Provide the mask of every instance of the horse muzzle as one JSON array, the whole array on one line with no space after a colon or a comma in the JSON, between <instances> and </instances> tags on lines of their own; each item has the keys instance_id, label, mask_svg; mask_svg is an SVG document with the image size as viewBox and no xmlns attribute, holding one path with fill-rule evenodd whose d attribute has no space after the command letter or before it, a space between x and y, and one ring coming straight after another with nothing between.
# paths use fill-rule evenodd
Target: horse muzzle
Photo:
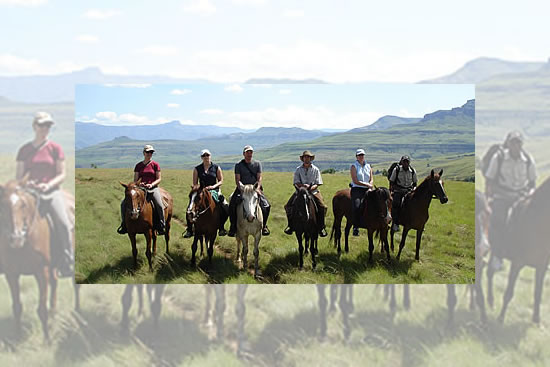
<instances>
[{"instance_id":1,"label":"horse muzzle","mask_svg":"<svg viewBox=\"0 0 550 367\"><path fill-rule=\"evenodd\" d=\"M445 196L444 197L440 199L441 204L444 204L448 202L448 198L449 197Z\"/></svg>"},{"instance_id":2,"label":"horse muzzle","mask_svg":"<svg viewBox=\"0 0 550 367\"><path fill-rule=\"evenodd\" d=\"M24 246L26 235L27 234L25 230L20 230L22 231L15 231L10 237L10 247L16 249L21 248Z\"/></svg>"},{"instance_id":3,"label":"horse muzzle","mask_svg":"<svg viewBox=\"0 0 550 367\"><path fill-rule=\"evenodd\" d=\"M250 215L248 216L247 217L247 221L249 222L253 222L255 218L255 216Z\"/></svg>"}]
</instances>

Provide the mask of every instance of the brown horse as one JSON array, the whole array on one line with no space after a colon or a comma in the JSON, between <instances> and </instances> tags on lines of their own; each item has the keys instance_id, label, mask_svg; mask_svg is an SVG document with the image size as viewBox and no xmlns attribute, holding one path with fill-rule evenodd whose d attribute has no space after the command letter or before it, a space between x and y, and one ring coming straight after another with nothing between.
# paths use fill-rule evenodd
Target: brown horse
<instances>
[{"instance_id":1,"label":"brown horse","mask_svg":"<svg viewBox=\"0 0 550 367\"><path fill-rule=\"evenodd\" d=\"M448 203L448 199L444 189L444 185L441 179L443 173L443 169L437 175L432 168L430 175L426 177L422 183L413 191L406 195L401 208L399 218L400 224L404 227L397 257L399 261L402 250L405 245L406 238L409 231L413 229L417 231L416 236L416 252L415 259L419 261L419 254L422 234L426 223L429 217L428 211L432 198L438 198L442 204ZM391 234L391 249L394 250L394 232L392 229Z\"/></svg>"},{"instance_id":2,"label":"brown horse","mask_svg":"<svg viewBox=\"0 0 550 367\"><path fill-rule=\"evenodd\" d=\"M387 188L378 188L368 192L365 196L366 205L364 206L362 215L363 221L359 228L367 228L368 232L369 246L369 262L372 261L372 256L374 249L374 244L373 239L374 235L379 236L382 247L382 251L386 250L388 260L390 260L388 240L387 241L388 224L391 219L391 196ZM334 219L330 240L334 239L334 244L337 248L338 254L341 255L341 226L342 218L345 216L347 220L345 231L345 251L349 252L348 238L350 229L352 225L351 212L351 189L345 189L337 192L332 199Z\"/></svg>"},{"instance_id":3,"label":"brown horse","mask_svg":"<svg viewBox=\"0 0 550 367\"><path fill-rule=\"evenodd\" d=\"M296 196L292 209L292 220L291 225L295 233L299 247L299 268L303 269L303 263L304 247L302 244L303 236L305 240L305 244L306 254L309 247L312 259L312 268L316 269L316 255L318 251L317 246L319 231L317 220L318 211L312 195L304 186L297 189Z\"/></svg>"},{"instance_id":4,"label":"brown horse","mask_svg":"<svg viewBox=\"0 0 550 367\"><path fill-rule=\"evenodd\" d=\"M11 181L0 187L0 220L3 224L0 228L0 267L5 274L11 291L13 312L15 320L17 333L21 333L21 321L22 307L20 296L19 275L34 275L37 281L39 290L39 306L37 312L40 319L45 340L49 342L47 298L48 294L48 282L51 286L50 297L50 311L56 310L57 273L51 257L51 234L47 219L41 216L38 209L40 194L27 187L28 175L19 181ZM74 222L74 196L65 193L70 219ZM78 286L75 284L75 309L79 310ZM74 230L72 243L74 247Z\"/></svg>"},{"instance_id":5,"label":"brown horse","mask_svg":"<svg viewBox=\"0 0 550 367\"><path fill-rule=\"evenodd\" d=\"M507 287L503 299L502 309L498 318L499 322L503 322L509 303L513 297L515 284L520 271L525 266L535 267L535 278L534 307L532 319L533 323L540 323L540 306L545 275L550 261L550 247L544 243L550 235L550 228L547 223L550 215L550 179L546 179L535 191L533 195L523 199L516 204L508 220L506 227L501 229L506 233L506 242L501 244L503 257L509 259L511 263ZM487 272L488 280L488 301L491 306L493 301L492 278L494 273L490 265Z\"/></svg>"},{"instance_id":6,"label":"brown horse","mask_svg":"<svg viewBox=\"0 0 550 367\"><path fill-rule=\"evenodd\" d=\"M195 265L195 255L197 248L197 242L201 240L201 256L202 254L202 240L204 236L206 243L209 261L211 264L214 248L214 244L219 226L220 215L219 211L220 209L216 204L210 192L204 187L196 185L191 187L189 195L189 203L186 214L189 222L193 224L194 228L194 238L192 246L192 254L191 263Z\"/></svg>"},{"instance_id":7,"label":"brown horse","mask_svg":"<svg viewBox=\"0 0 550 367\"><path fill-rule=\"evenodd\" d=\"M137 259L136 234L144 234L146 241L146 255L148 260L150 272L152 269L152 255L156 255L156 246L157 234L153 227L153 208L152 203L146 200L146 190L141 187L141 179L136 182L131 182L127 184L120 183L125 189L125 218L126 226L132 246L132 251L134 263L134 267L137 268ZM171 195L163 189L159 187L165 208L164 212L165 218L165 231L166 253L169 254L170 225L173 207L173 201ZM151 238L153 243L153 250L151 253Z\"/></svg>"}]
</instances>

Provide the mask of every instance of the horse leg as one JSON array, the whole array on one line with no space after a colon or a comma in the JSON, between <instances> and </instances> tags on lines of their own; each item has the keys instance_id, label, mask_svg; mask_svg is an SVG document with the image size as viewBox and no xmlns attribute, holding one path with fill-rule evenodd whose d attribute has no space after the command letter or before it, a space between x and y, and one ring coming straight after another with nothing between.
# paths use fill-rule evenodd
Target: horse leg
<instances>
[{"instance_id":1,"label":"horse leg","mask_svg":"<svg viewBox=\"0 0 550 367\"><path fill-rule=\"evenodd\" d=\"M255 266L254 277L256 277L258 273L259 267L259 244L261 237L261 231L258 231L255 237L254 250L255 262Z\"/></svg>"},{"instance_id":2,"label":"horse leg","mask_svg":"<svg viewBox=\"0 0 550 367\"><path fill-rule=\"evenodd\" d=\"M57 303L56 305L57 295L57 288L58 282L57 275L54 267L48 267L49 275L50 289L51 287L50 294L50 312L51 314L55 314Z\"/></svg>"},{"instance_id":3,"label":"horse leg","mask_svg":"<svg viewBox=\"0 0 550 367\"><path fill-rule=\"evenodd\" d=\"M244 345L246 340L245 331L244 333L245 317L246 309L245 296L248 284L237 284L237 301L235 311L237 318L237 356L240 357L244 349Z\"/></svg>"},{"instance_id":4,"label":"horse leg","mask_svg":"<svg viewBox=\"0 0 550 367\"><path fill-rule=\"evenodd\" d=\"M195 256L197 249L197 243L199 239L199 235L195 232L195 233L191 249L192 251L191 264L194 266L196 263L196 256ZM201 240L201 257L202 255L202 238Z\"/></svg>"},{"instance_id":5,"label":"horse leg","mask_svg":"<svg viewBox=\"0 0 550 367\"><path fill-rule=\"evenodd\" d=\"M403 248L404 248L406 240L407 235L409 230L411 230L407 227L404 227L403 230L402 237L400 242L399 249L397 257L398 262L400 260L400 256Z\"/></svg>"},{"instance_id":6,"label":"horse leg","mask_svg":"<svg viewBox=\"0 0 550 367\"><path fill-rule=\"evenodd\" d=\"M151 296L153 294L155 295L150 300L150 305L154 323L156 329L158 329L159 320L162 307L162 302L161 300L165 285L163 284L148 284L147 286Z\"/></svg>"},{"instance_id":7,"label":"horse leg","mask_svg":"<svg viewBox=\"0 0 550 367\"><path fill-rule=\"evenodd\" d=\"M373 261L373 253L374 249L373 236L373 230L369 228L367 231L368 231L368 238L369 246L368 251L369 249L369 254L368 263L372 263Z\"/></svg>"},{"instance_id":8,"label":"horse leg","mask_svg":"<svg viewBox=\"0 0 550 367\"><path fill-rule=\"evenodd\" d=\"M351 327L349 321L349 317L351 313L351 309L347 295L348 289L352 285L348 284L341 284L340 287L341 292L340 293L340 298L339 303L340 309L342 313L342 319L343 327L344 341L348 341L351 334Z\"/></svg>"},{"instance_id":9,"label":"horse leg","mask_svg":"<svg viewBox=\"0 0 550 367\"><path fill-rule=\"evenodd\" d=\"M20 337L22 332L21 323L22 306L20 298L19 274L14 274L10 273L6 275L9 286L12 298L12 309L15 322L15 326L16 332L17 337Z\"/></svg>"},{"instance_id":10,"label":"horse leg","mask_svg":"<svg viewBox=\"0 0 550 367\"><path fill-rule=\"evenodd\" d=\"M73 278L74 297L74 308L76 312L80 312L80 284L76 283L75 279Z\"/></svg>"},{"instance_id":11,"label":"horse leg","mask_svg":"<svg viewBox=\"0 0 550 367\"><path fill-rule=\"evenodd\" d=\"M390 252L387 235L387 229L383 230L381 230L380 236L381 236L384 248L387 256L387 260L388 262L391 261Z\"/></svg>"},{"instance_id":12,"label":"horse leg","mask_svg":"<svg viewBox=\"0 0 550 367\"><path fill-rule=\"evenodd\" d=\"M243 247L242 250L243 266L243 270L246 271L247 271L248 267L247 259L248 249L248 234L242 238L242 243Z\"/></svg>"},{"instance_id":13,"label":"horse leg","mask_svg":"<svg viewBox=\"0 0 550 367\"><path fill-rule=\"evenodd\" d=\"M165 228L165 233L164 238L165 236L166 250L166 254L169 254L169 246L170 234L171 222L169 217L166 221Z\"/></svg>"},{"instance_id":14,"label":"horse leg","mask_svg":"<svg viewBox=\"0 0 550 367\"><path fill-rule=\"evenodd\" d=\"M146 242L146 256L148 260L149 265L149 269L151 272L153 271L152 262L151 241L152 235L153 230L147 230L145 234Z\"/></svg>"},{"instance_id":15,"label":"horse leg","mask_svg":"<svg viewBox=\"0 0 550 367\"><path fill-rule=\"evenodd\" d=\"M475 282L473 285L473 295L480 311L480 316L482 325L487 325L487 319L485 307L485 303L483 291L482 286L482 273L483 265L480 259L476 265L476 272L475 270L476 275Z\"/></svg>"},{"instance_id":16,"label":"horse leg","mask_svg":"<svg viewBox=\"0 0 550 367\"><path fill-rule=\"evenodd\" d=\"M121 298L122 308L121 331L126 336L129 332L129 319L128 315L132 302L132 292L135 285L127 284Z\"/></svg>"},{"instance_id":17,"label":"horse leg","mask_svg":"<svg viewBox=\"0 0 550 367\"><path fill-rule=\"evenodd\" d=\"M306 256L308 255L308 251L310 244L310 237L305 232L304 236L305 240L304 252L304 256Z\"/></svg>"},{"instance_id":18,"label":"horse leg","mask_svg":"<svg viewBox=\"0 0 550 367\"><path fill-rule=\"evenodd\" d=\"M423 228L419 229L417 229L416 234L416 249L415 260L420 261L419 256L420 247L422 235L423 233Z\"/></svg>"},{"instance_id":19,"label":"horse leg","mask_svg":"<svg viewBox=\"0 0 550 367\"><path fill-rule=\"evenodd\" d=\"M470 311L474 311L475 309L475 292L474 285L472 284L468 284L467 287L467 291L470 295L469 309Z\"/></svg>"},{"instance_id":20,"label":"horse leg","mask_svg":"<svg viewBox=\"0 0 550 367\"><path fill-rule=\"evenodd\" d=\"M318 300L319 309L320 313L320 339L325 339L327 332L327 299L325 294L325 290L326 284L317 284ZM331 295L332 293L332 287L336 285L332 284L331 287ZM332 309L332 303L331 306Z\"/></svg>"},{"instance_id":21,"label":"horse leg","mask_svg":"<svg viewBox=\"0 0 550 367\"><path fill-rule=\"evenodd\" d=\"M311 238L310 243L310 251L312 259L312 268L315 269L317 264L316 259L316 252L315 248L317 243L317 238L313 237L315 238Z\"/></svg>"},{"instance_id":22,"label":"horse leg","mask_svg":"<svg viewBox=\"0 0 550 367\"><path fill-rule=\"evenodd\" d=\"M237 262L241 262L242 261L241 248L241 240L238 236L236 239L237 245L237 255L236 253Z\"/></svg>"},{"instance_id":23,"label":"horse leg","mask_svg":"<svg viewBox=\"0 0 550 367\"><path fill-rule=\"evenodd\" d=\"M345 252L348 253L349 253L349 234L352 226L352 222L350 220L346 219L345 236Z\"/></svg>"},{"instance_id":24,"label":"horse leg","mask_svg":"<svg viewBox=\"0 0 550 367\"><path fill-rule=\"evenodd\" d=\"M44 267L41 271L35 274L35 278L37 282L39 290L39 305L37 311L37 313L41 322L45 341L49 344L50 340L48 328L48 314L47 303L48 293L49 271L49 267Z\"/></svg>"},{"instance_id":25,"label":"horse leg","mask_svg":"<svg viewBox=\"0 0 550 367\"><path fill-rule=\"evenodd\" d=\"M540 322L540 306L543 288L544 279L546 270L549 264L544 264L544 266L540 266L536 268L535 281L534 305L534 308L532 320L534 323L539 324Z\"/></svg>"},{"instance_id":26,"label":"horse leg","mask_svg":"<svg viewBox=\"0 0 550 367\"><path fill-rule=\"evenodd\" d=\"M394 252L394 233L395 233L394 231L390 229L391 246L391 251Z\"/></svg>"},{"instance_id":27,"label":"horse leg","mask_svg":"<svg viewBox=\"0 0 550 367\"><path fill-rule=\"evenodd\" d=\"M403 286L404 294L403 305L405 310L410 310L410 291L409 284L404 284Z\"/></svg>"},{"instance_id":28,"label":"horse leg","mask_svg":"<svg viewBox=\"0 0 550 367\"><path fill-rule=\"evenodd\" d=\"M454 284L447 284L447 297L448 315L448 319L447 324L448 328L452 328L454 325L454 314L457 302L456 292Z\"/></svg>"},{"instance_id":29,"label":"horse leg","mask_svg":"<svg viewBox=\"0 0 550 367\"><path fill-rule=\"evenodd\" d=\"M296 237L298 242L299 252L299 269L302 269L303 267L303 253L304 249L302 243L302 233L299 233L297 230L296 233Z\"/></svg>"},{"instance_id":30,"label":"horse leg","mask_svg":"<svg viewBox=\"0 0 550 367\"><path fill-rule=\"evenodd\" d=\"M214 234L210 236L206 237L206 241L207 249L209 264L213 263L212 262L213 253L214 249L214 244L216 235L215 233L217 232L214 232Z\"/></svg>"},{"instance_id":31,"label":"horse leg","mask_svg":"<svg viewBox=\"0 0 550 367\"><path fill-rule=\"evenodd\" d=\"M336 311L336 302L337 298L338 284L331 284L330 287L330 302L329 313L332 313Z\"/></svg>"},{"instance_id":32,"label":"horse leg","mask_svg":"<svg viewBox=\"0 0 550 367\"><path fill-rule=\"evenodd\" d=\"M494 307L493 284L494 269L493 268L490 264L492 264L492 258L493 256L491 251L491 257L490 255L489 262L489 266L487 266L486 275L487 273L487 300L488 304L491 309Z\"/></svg>"},{"instance_id":33,"label":"horse leg","mask_svg":"<svg viewBox=\"0 0 550 367\"><path fill-rule=\"evenodd\" d=\"M514 293L514 289L516 281L522 266L512 261L511 265L508 282L507 287L503 299L503 303L501 311L498 318L499 323L503 323L505 318L505 314L510 301L513 297Z\"/></svg>"},{"instance_id":34,"label":"horse leg","mask_svg":"<svg viewBox=\"0 0 550 367\"><path fill-rule=\"evenodd\" d=\"M224 314L226 306L225 293L225 284L215 284L213 285L216 296L215 308L214 317L217 331L216 336L217 340L222 340L224 333Z\"/></svg>"},{"instance_id":35,"label":"horse leg","mask_svg":"<svg viewBox=\"0 0 550 367\"><path fill-rule=\"evenodd\" d=\"M153 229L152 234L152 252L153 256L156 256L157 240L156 230L155 232Z\"/></svg>"},{"instance_id":36,"label":"horse leg","mask_svg":"<svg viewBox=\"0 0 550 367\"><path fill-rule=\"evenodd\" d=\"M203 242L204 240L202 235L200 235L198 236L200 243L201 249L200 253L200 257L202 258L204 253L204 244ZM196 232L196 227L195 230Z\"/></svg>"},{"instance_id":37,"label":"horse leg","mask_svg":"<svg viewBox=\"0 0 550 367\"><path fill-rule=\"evenodd\" d=\"M390 284L388 285L389 289L390 299L389 305L390 309L390 315L392 320L394 319L396 312L396 305L395 288L395 284Z\"/></svg>"},{"instance_id":38,"label":"horse leg","mask_svg":"<svg viewBox=\"0 0 550 367\"><path fill-rule=\"evenodd\" d=\"M137 269L137 258L138 252L136 244L136 234L134 233L128 233L128 235L130 239L132 248L132 252L134 263L134 268Z\"/></svg>"}]
</instances>

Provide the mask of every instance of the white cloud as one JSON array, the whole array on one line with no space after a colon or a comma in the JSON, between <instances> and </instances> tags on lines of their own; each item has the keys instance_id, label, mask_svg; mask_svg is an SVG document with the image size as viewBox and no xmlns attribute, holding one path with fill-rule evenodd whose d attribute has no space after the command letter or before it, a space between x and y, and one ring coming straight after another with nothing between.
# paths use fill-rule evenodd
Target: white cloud
<instances>
[{"instance_id":1,"label":"white cloud","mask_svg":"<svg viewBox=\"0 0 550 367\"><path fill-rule=\"evenodd\" d=\"M173 89L171 92L172 95L184 95L192 92L188 89Z\"/></svg>"},{"instance_id":2,"label":"white cloud","mask_svg":"<svg viewBox=\"0 0 550 367\"><path fill-rule=\"evenodd\" d=\"M216 12L216 7L208 0L194 0L187 3L183 8L184 12L197 15L201 15L206 16L211 15Z\"/></svg>"},{"instance_id":3,"label":"white cloud","mask_svg":"<svg viewBox=\"0 0 550 367\"><path fill-rule=\"evenodd\" d=\"M228 86L224 88L224 90L230 92L239 93L243 91L243 89L240 85L236 84L235 84Z\"/></svg>"},{"instance_id":4,"label":"white cloud","mask_svg":"<svg viewBox=\"0 0 550 367\"><path fill-rule=\"evenodd\" d=\"M116 121L118 117L116 112L110 111L104 111L100 112L99 112L95 115L98 119L102 120L105 120Z\"/></svg>"},{"instance_id":5,"label":"white cloud","mask_svg":"<svg viewBox=\"0 0 550 367\"><path fill-rule=\"evenodd\" d=\"M29 6L27 7L33 6L37 6L42 5L47 3L47 0L0 0L0 5L4 5L23 6Z\"/></svg>"},{"instance_id":6,"label":"white cloud","mask_svg":"<svg viewBox=\"0 0 550 367\"><path fill-rule=\"evenodd\" d=\"M205 109L200 111L201 114L214 115L218 115L223 114L223 110L213 108L211 109Z\"/></svg>"},{"instance_id":7,"label":"white cloud","mask_svg":"<svg viewBox=\"0 0 550 367\"><path fill-rule=\"evenodd\" d=\"M284 17L293 18L303 17L305 14L303 10L297 9L288 9L283 12L283 15Z\"/></svg>"},{"instance_id":8,"label":"white cloud","mask_svg":"<svg viewBox=\"0 0 550 367\"><path fill-rule=\"evenodd\" d=\"M151 84L147 84L145 83L141 84L137 83L117 84L111 83L106 83L108 84L103 84L103 86L108 87L113 87L132 88L148 88L152 86Z\"/></svg>"},{"instance_id":9,"label":"white cloud","mask_svg":"<svg viewBox=\"0 0 550 367\"><path fill-rule=\"evenodd\" d=\"M263 5L267 4L267 0L231 0L232 3L236 5L245 5L256 6Z\"/></svg>"},{"instance_id":10,"label":"white cloud","mask_svg":"<svg viewBox=\"0 0 550 367\"><path fill-rule=\"evenodd\" d=\"M263 84L250 84L252 87L257 88L271 88L272 86L272 84L268 84L267 83Z\"/></svg>"},{"instance_id":11,"label":"white cloud","mask_svg":"<svg viewBox=\"0 0 550 367\"><path fill-rule=\"evenodd\" d=\"M178 54L178 50L176 47L167 45L152 45L147 47L137 50L138 52L155 56L173 56Z\"/></svg>"},{"instance_id":12,"label":"white cloud","mask_svg":"<svg viewBox=\"0 0 550 367\"><path fill-rule=\"evenodd\" d=\"M180 104L174 103L168 103L166 106L169 108L179 108L180 106Z\"/></svg>"},{"instance_id":13,"label":"white cloud","mask_svg":"<svg viewBox=\"0 0 550 367\"><path fill-rule=\"evenodd\" d=\"M120 14L120 11L111 9L90 9L84 13L84 16L89 19L98 20L104 20L115 16Z\"/></svg>"},{"instance_id":14,"label":"white cloud","mask_svg":"<svg viewBox=\"0 0 550 367\"><path fill-rule=\"evenodd\" d=\"M0 54L0 68L2 75L22 74L43 73L45 70L44 66L37 59L31 58L24 58L20 57L10 54Z\"/></svg>"},{"instance_id":15,"label":"white cloud","mask_svg":"<svg viewBox=\"0 0 550 367\"><path fill-rule=\"evenodd\" d=\"M99 39L98 37L93 35L82 34L77 36L76 35L75 39L80 42L87 43L96 43L100 40Z\"/></svg>"},{"instance_id":16,"label":"white cloud","mask_svg":"<svg viewBox=\"0 0 550 367\"><path fill-rule=\"evenodd\" d=\"M286 95L290 94L293 92L289 89L280 89L279 92L279 94Z\"/></svg>"}]
</instances>

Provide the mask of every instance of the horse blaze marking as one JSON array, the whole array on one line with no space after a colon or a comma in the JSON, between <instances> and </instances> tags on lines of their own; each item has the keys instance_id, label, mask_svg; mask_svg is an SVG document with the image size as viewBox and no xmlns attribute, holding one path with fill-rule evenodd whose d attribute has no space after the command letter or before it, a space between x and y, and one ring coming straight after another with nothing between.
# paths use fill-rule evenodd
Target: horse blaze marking
<instances>
[{"instance_id":1,"label":"horse blaze marking","mask_svg":"<svg viewBox=\"0 0 550 367\"><path fill-rule=\"evenodd\" d=\"M194 194L193 192L188 208L187 207L188 211L191 211L192 206L194 202L195 198L197 194L196 191Z\"/></svg>"},{"instance_id":2,"label":"horse blaze marking","mask_svg":"<svg viewBox=\"0 0 550 367\"><path fill-rule=\"evenodd\" d=\"M10 195L10 200L13 206L14 205L19 201L19 196L17 194L13 193L14 194Z\"/></svg>"},{"instance_id":3,"label":"horse blaze marking","mask_svg":"<svg viewBox=\"0 0 550 367\"><path fill-rule=\"evenodd\" d=\"M132 196L136 195L136 192L133 188L130 193L131 193Z\"/></svg>"}]
</instances>

